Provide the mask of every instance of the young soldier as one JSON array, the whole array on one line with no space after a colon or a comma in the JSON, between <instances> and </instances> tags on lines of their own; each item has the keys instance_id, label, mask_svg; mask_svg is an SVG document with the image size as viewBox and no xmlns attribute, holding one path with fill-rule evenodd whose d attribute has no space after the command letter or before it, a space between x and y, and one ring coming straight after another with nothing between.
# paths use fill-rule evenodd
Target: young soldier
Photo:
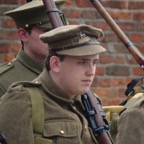
<instances>
[{"instance_id":1,"label":"young soldier","mask_svg":"<svg viewBox=\"0 0 144 144\"><path fill-rule=\"evenodd\" d=\"M39 39L39 35L43 33L52 29L52 27L49 20L44 7L42 0L34 0L17 8L11 11L6 12L5 15L7 15L13 18L15 22L18 29L17 31L19 39L22 43L22 47L19 52L17 56L13 61L6 63L1 66L0 67L0 97L6 92L9 86L10 85L14 82L19 81L23 81L25 80L30 81L37 77L42 71L43 69L43 63L46 56L48 52L48 45L44 43ZM60 8L65 1L66 0L55 0L55 2L58 8Z\"/></svg>"},{"instance_id":2,"label":"young soldier","mask_svg":"<svg viewBox=\"0 0 144 144\"><path fill-rule=\"evenodd\" d=\"M44 34L40 35L40 37L44 42L49 44L49 53L45 61L45 67L42 73L32 82L18 82L14 84L10 87L8 92L4 95L3 99L0 105L0 130L5 134L7 139L9 143L14 144L30 144L34 143L40 144L44 143L51 144L98 144L97 140L94 136L86 118L84 116L84 108L83 104L81 100L82 95L88 92L95 76L96 70L96 65L99 59L99 54L105 51L105 50L97 40L103 36L103 32L99 29L86 25L68 25L66 26L62 26ZM38 113L40 114L36 118L32 112L32 108L37 107L35 114L42 108L39 100L35 103L31 102L32 98L32 94L35 97L39 95L42 98L43 112ZM38 126L36 120L42 121L41 126L41 133L33 135L33 129L35 133L35 126ZM35 117L35 123L33 123L32 118ZM39 130L37 127L37 133Z\"/></svg>"}]
</instances>

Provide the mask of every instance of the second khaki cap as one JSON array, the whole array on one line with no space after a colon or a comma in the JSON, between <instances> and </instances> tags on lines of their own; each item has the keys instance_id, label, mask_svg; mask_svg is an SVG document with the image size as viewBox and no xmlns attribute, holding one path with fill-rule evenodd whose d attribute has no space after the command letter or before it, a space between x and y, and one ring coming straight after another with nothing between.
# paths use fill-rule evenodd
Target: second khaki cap
<instances>
[{"instance_id":1,"label":"second khaki cap","mask_svg":"<svg viewBox=\"0 0 144 144\"><path fill-rule=\"evenodd\" d=\"M32 0L32 1L25 4L15 9L4 13L6 15L12 17L15 21L18 28L27 28L31 25L34 25L46 28L52 28L51 23L50 25L50 21L47 14L46 13L45 6L44 8L43 1L41 0ZM62 5L67 0L54 0L55 3L58 9L60 9Z\"/></svg>"}]
</instances>

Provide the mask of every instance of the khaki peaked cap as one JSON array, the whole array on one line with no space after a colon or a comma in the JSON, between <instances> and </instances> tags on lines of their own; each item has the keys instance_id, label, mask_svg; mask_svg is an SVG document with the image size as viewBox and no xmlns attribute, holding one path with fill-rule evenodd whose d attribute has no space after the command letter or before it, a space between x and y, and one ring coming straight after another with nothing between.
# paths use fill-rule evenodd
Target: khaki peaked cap
<instances>
[{"instance_id":1,"label":"khaki peaked cap","mask_svg":"<svg viewBox=\"0 0 144 144\"><path fill-rule=\"evenodd\" d=\"M102 47L98 41L98 39L103 37L104 35L102 30L88 25L82 24L80 25L72 25L62 26L45 33L40 35L40 38L43 42L48 43L50 52L54 51L59 54L64 55L76 56L91 55L100 53L105 51L105 48Z\"/></svg>"},{"instance_id":2,"label":"khaki peaked cap","mask_svg":"<svg viewBox=\"0 0 144 144\"><path fill-rule=\"evenodd\" d=\"M48 28L52 28L52 26L51 26L49 18L47 14L42 0L32 0L32 1L25 4L15 9L4 13L6 15L12 17L15 21L16 24L18 28L27 28L31 25L36 25L40 27ZM60 9L62 5L67 0L54 0L55 3L58 9Z\"/></svg>"}]
</instances>

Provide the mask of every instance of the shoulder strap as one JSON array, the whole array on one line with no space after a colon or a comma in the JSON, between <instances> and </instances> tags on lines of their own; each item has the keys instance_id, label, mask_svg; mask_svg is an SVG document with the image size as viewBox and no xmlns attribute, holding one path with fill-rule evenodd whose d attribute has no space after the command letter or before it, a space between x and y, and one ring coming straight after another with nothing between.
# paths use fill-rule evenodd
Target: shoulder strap
<instances>
[{"instance_id":1,"label":"shoulder strap","mask_svg":"<svg viewBox=\"0 0 144 144\"><path fill-rule=\"evenodd\" d=\"M0 66L0 75L12 68L13 68L14 64L12 60L11 62L5 63L1 65Z\"/></svg>"},{"instance_id":2,"label":"shoulder strap","mask_svg":"<svg viewBox=\"0 0 144 144\"><path fill-rule=\"evenodd\" d=\"M125 92L126 97L127 96L132 95L134 95L135 91L134 88L140 80L141 82L141 86L143 85L144 77L140 78L134 79L129 83L128 82L127 88ZM142 88L143 88L144 87L142 87Z\"/></svg>"},{"instance_id":3,"label":"shoulder strap","mask_svg":"<svg viewBox=\"0 0 144 144\"><path fill-rule=\"evenodd\" d=\"M42 95L41 90L36 87L30 87L28 88L27 86L27 90L29 91L31 97L32 105L32 117L33 129L34 133L41 134L43 133L44 123L44 107Z\"/></svg>"}]
</instances>

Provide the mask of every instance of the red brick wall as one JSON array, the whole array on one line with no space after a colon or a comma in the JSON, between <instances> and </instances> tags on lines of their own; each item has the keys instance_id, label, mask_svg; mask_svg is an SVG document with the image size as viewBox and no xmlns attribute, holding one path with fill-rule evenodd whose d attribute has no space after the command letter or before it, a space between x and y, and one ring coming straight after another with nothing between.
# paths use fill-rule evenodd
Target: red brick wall
<instances>
[{"instance_id":1,"label":"red brick wall","mask_svg":"<svg viewBox=\"0 0 144 144\"><path fill-rule=\"evenodd\" d=\"M89 0L67 0L64 6L63 5L63 10L70 24L77 24L84 23L103 29L105 34L105 37L102 43L108 51L100 57L100 62L97 67L97 71L96 76L93 83L93 89L99 96L102 100L103 105L107 105L118 104L126 98L124 92L128 83L131 79L143 76L143 71L116 35L97 11L90 2ZM126 35L135 45L143 54L144 52L144 1L142 0L132 1L134 0L102 0L100 1L105 8L119 26L124 32ZM14 8L21 4L25 3L25 0L0 0L0 63L10 60L15 57L20 47L20 43L17 36L16 32L15 23L9 17L3 16L3 12Z\"/></svg>"}]
</instances>

